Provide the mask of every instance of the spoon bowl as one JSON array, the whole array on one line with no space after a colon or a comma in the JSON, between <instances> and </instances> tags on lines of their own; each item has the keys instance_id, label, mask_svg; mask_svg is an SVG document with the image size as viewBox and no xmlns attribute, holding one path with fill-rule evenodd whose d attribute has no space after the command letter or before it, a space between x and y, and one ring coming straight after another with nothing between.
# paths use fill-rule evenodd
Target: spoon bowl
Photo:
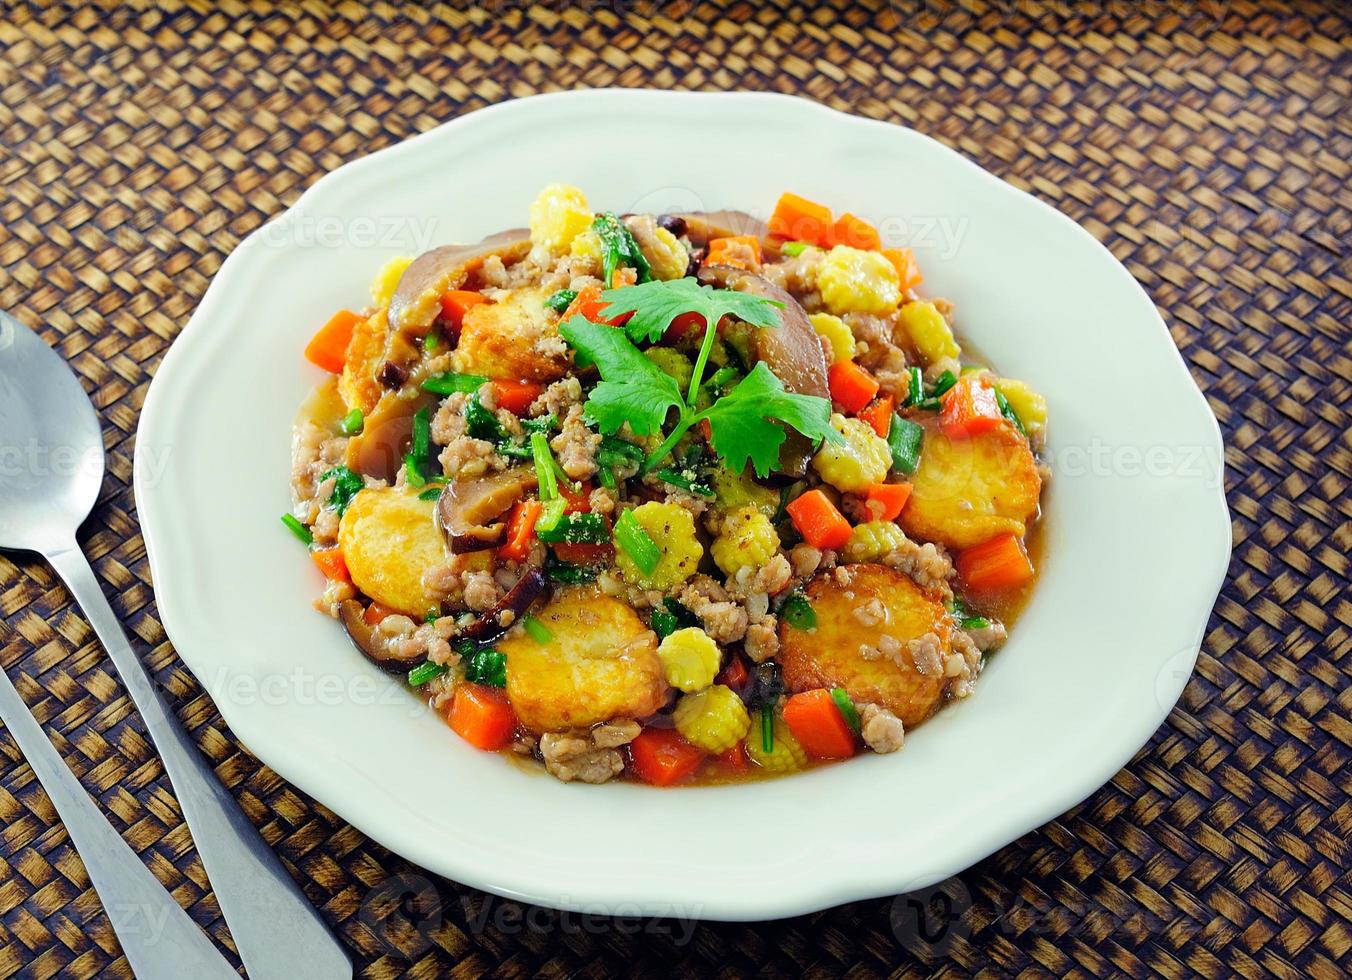
<instances>
[{"instance_id":1,"label":"spoon bowl","mask_svg":"<svg viewBox=\"0 0 1352 980\"><path fill-rule=\"evenodd\" d=\"M106 466L99 420L87 394L65 361L33 332L9 315L0 312L0 502L0 547L44 552L72 541L74 531L89 514L97 498Z\"/></svg>"}]
</instances>

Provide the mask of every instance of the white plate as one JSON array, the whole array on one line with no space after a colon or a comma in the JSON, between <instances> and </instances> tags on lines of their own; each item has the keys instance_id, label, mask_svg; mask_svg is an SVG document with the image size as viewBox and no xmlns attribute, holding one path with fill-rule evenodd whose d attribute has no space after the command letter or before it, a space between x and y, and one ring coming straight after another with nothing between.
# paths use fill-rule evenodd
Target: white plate
<instances>
[{"instance_id":1,"label":"white plate","mask_svg":"<svg viewBox=\"0 0 1352 980\"><path fill-rule=\"evenodd\" d=\"M1230 539L1219 429L1146 294L1101 245L1067 218L920 134L783 96L609 90L534 97L482 110L347 166L317 182L283 217L250 236L226 261L150 386L138 435L134 485L162 621L178 652L208 690L236 735L267 765L381 843L427 869L502 895L575 910L734 919L778 917L925 886L959 871L1088 797L1148 741L1184 688L1227 565ZM334 622L310 610L322 579L277 518L288 507L289 433L296 407L320 377L299 355L310 334L337 308L363 306L369 281L384 259L521 225L536 191L553 180L584 187L595 208L628 211L740 208L765 215L785 188L873 220L893 243L915 245L927 294L952 298L961 331L1004 372L1045 392L1052 411L1047 558L1033 602L969 700L949 707L909 737L904 750L758 784L662 791L631 784L565 785L470 748L410 694L362 660Z\"/></svg>"}]
</instances>

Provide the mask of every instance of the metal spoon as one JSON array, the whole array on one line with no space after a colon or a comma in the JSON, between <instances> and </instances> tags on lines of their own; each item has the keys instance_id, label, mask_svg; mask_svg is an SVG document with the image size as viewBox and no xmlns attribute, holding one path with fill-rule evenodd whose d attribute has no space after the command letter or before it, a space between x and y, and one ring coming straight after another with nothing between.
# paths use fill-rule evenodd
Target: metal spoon
<instances>
[{"instance_id":1,"label":"metal spoon","mask_svg":"<svg viewBox=\"0 0 1352 980\"><path fill-rule=\"evenodd\" d=\"M33 333L8 315L0 312L0 547L42 553L65 583L111 657L158 750L246 970L253 980L352 977L350 960L272 851L214 774L166 706L124 634L74 536L93 506L102 483L105 462L99 421L91 403L66 363ZM139 976L155 976L152 972L132 961ZM72 809L78 823L88 815ZM72 821L59 810L69 829ZM108 875L108 888L118 880Z\"/></svg>"}]
</instances>

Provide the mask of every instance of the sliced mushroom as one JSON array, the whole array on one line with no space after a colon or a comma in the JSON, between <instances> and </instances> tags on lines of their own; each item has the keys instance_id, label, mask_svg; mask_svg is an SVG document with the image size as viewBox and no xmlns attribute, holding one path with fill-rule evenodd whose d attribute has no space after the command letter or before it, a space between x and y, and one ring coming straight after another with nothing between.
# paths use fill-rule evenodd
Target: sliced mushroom
<instances>
[{"instance_id":1,"label":"sliced mushroom","mask_svg":"<svg viewBox=\"0 0 1352 980\"><path fill-rule=\"evenodd\" d=\"M437 508L438 522L449 543L452 552L458 554L487 549L496 545L502 540L505 528L499 518L530 489L537 485L536 471L531 467L517 467L506 471L474 478L457 480L449 484L441 494Z\"/></svg>"},{"instance_id":2,"label":"sliced mushroom","mask_svg":"<svg viewBox=\"0 0 1352 980\"><path fill-rule=\"evenodd\" d=\"M460 637L481 644L487 644L498 638L523 617L533 604L548 592L548 581L539 567L528 568L518 581L496 605L482 614L479 619L462 630Z\"/></svg>"},{"instance_id":3,"label":"sliced mushroom","mask_svg":"<svg viewBox=\"0 0 1352 980\"><path fill-rule=\"evenodd\" d=\"M393 483L411 441L414 414L421 408L435 405L437 396L419 390L415 397L405 397L395 392L387 392L364 419L362 432L350 440L347 446L345 464L357 473Z\"/></svg>"},{"instance_id":4,"label":"sliced mushroom","mask_svg":"<svg viewBox=\"0 0 1352 980\"><path fill-rule=\"evenodd\" d=\"M365 610L359 601L349 599L339 604L340 619L353 643L371 662L385 671L394 674L404 674L424 658L420 652L409 658L401 659L396 657L376 627L371 626L364 618Z\"/></svg>"},{"instance_id":5,"label":"sliced mushroom","mask_svg":"<svg viewBox=\"0 0 1352 980\"><path fill-rule=\"evenodd\" d=\"M768 238L769 229L766 223L748 213L732 210L721 210L710 212L695 212L676 215L686 222L685 231L691 242L697 245L705 245L712 238L727 237L739 235L752 235L764 241Z\"/></svg>"},{"instance_id":6,"label":"sliced mushroom","mask_svg":"<svg viewBox=\"0 0 1352 980\"><path fill-rule=\"evenodd\" d=\"M389 306L389 322L396 332L417 337L424 336L434 321L439 308L440 297L447 291L461 287L473 271L492 255L500 255L505 261L523 258L531 247L528 230L512 229L488 237L476 244L442 246L421 254L403 273Z\"/></svg>"}]
</instances>

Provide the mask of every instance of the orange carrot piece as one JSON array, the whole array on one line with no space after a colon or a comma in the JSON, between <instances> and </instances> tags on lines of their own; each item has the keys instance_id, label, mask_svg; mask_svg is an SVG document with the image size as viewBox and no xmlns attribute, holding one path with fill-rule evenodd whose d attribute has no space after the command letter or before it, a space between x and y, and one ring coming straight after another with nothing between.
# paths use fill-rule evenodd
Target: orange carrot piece
<instances>
[{"instance_id":1,"label":"orange carrot piece","mask_svg":"<svg viewBox=\"0 0 1352 980\"><path fill-rule=\"evenodd\" d=\"M881 244L878 233L873 226L850 213L845 213L835 223L831 232L831 245L843 245L858 249L871 251L879 249Z\"/></svg>"},{"instance_id":2,"label":"orange carrot piece","mask_svg":"<svg viewBox=\"0 0 1352 980\"><path fill-rule=\"evenodd\" d=\"M987 378L979 375L970 375L959 379L942 397L939 422L942 433L949 438L963 438L977 435L991 430L1006 422L998 404L993 386Z\"/></svg>"},{"instance_id":3,"label":"orange carrot piece","mask_svg":"<svg viewBox=\"0 0 1352 980\"><path fill-rule=\"evenodd\" d=\"M898 274L900 288L903 292L918 286L924 281L911 248L893 248L891 249L882 249L881 253L892 263Z\"/></svg>"},{"instance_id":4,"label":"orange carrot piece","mask_svg":"<svg viewBox=\"0 0 1352 980\"><path fill-rule=\"evenodd\" d=\"M705 321L704 315L692 311L680 314L673 319L663 337L665 343L674 344L682 340L694 330L702 337Z\"/></svg>"},{"instance_id":5,"label":"orange carrot piece","mask_svg":"<svg viewBox=\"0 0 1352 980\"><path fill-rule=\"evenodd\" d=\"M744 658L734 654L732 658L719 674L716 683L726 686L740 694L747 686L750 680L750 672Z\"/></svg>"},{"instance_id":6,"label":"orange carrot piece","mask_svg":"<svg viewBox=\"0 0 1352 980\"><path fill-rule=\"evenodd\" d=\"M456 687L454 697L448 713L448 721L452 729L469 743L480 749L493 751L503 748L510 743L517 724L514 713L506 696L495 688L473 683L462 683Z\"/></svg>"},{"instance_id":7,"label":"orange carrot piece","mask_svg":"<svg viewBox=\"0 0 1352 980\"><path fill-rule=\"evenodd\" d=\"M325 575L329 580L350 583L350 578L341 548L334 547L326 549L314 551L310 553L313 562Z\"/></svg>"},{"instance_id":8,"label":"orange carrot piece","mask_svg":"<svg viewBox=\"0 0 1352 980\"><path fill-rule=\"evenodd\" d=\"M534 401L543 393L543 385L531 382L503 380L492 381L494 396L497 406L519 416L525 415Z\"/></svg>"},{"instance_id":9,"label":"orange carrot piece","mask_svg":"<svg viewBox=\"0 0 1352 980\"><path fill-rule=\"evenodd\" d=\"M880 438L886 439L889 434L896 402L895 396L890 395L884 395L877 398L857 413L857 417L869 424Z\"/></svg>"},{"instance_id":10,"label":"orange carrot piece","mask_svg":"<svg viewBox=\"0 0 1352 980\"><path fill-rule=\"evenodd\" d=\"M878 520L893 521L899 516L912 492L912 485L908 483L891 484L881 483L869 485L865 494L866 508Z\"/></svg>"},{"instance_id":11,"label":"orange carrot piece","mask_svg":"<svg viewBox=\"0 0 1352 980\"><path fill-rule=\"evenodd\" d=\"M656 786L667 786L686 778L698 768L705 755L673 729L663 728L646 728L629 744L630 758L635 774L643 781Z\"/></svg>"},{"instance_id":12,"label":"orange carrot piece","mask_svg":"<svg viewBox=\"0 0 1352 980\"><path fill-rule=\"evenodd\" d=\"M536 523L542 510L542 503L538 500L526 500L515 503L508 521L505 543L498 549L499 556L504 559L522 561L528 556Z\"/></svg>"},{"instance_id":13,"label":"orange carrot piece","mask_svg":"<svg viewBox=\"0 0 1352 980\"><path fill-rule=\"evenodd\" d=\"M566 321L577 314L592 322L621 326L633 315L630 311L608 320L601 313L609 304L601 300L602 287L595 284L589 284L579 291L561 317L561 322Z\"/></svg>"},{"instance_id":14,"label":"orange carrot piece","mask_svg":"<svg viewBox=\"0 0 1352 980\"><path fill-rule=\"evenodd\" d=\"M1026 584L1035 576L1034 567L1020 539L1011 532L999 535L981 544L964 549L956 555L955 563L961 578L971 589L981 591L1010 589Z\"/></svg>"},{"instance_id":15,"label":"orange carrot piece","mask_svg":"<svg viewBox=\"0 0 1352 980\"><path fill-rule=\"evenodd\" d=\"M394 610L374 600L363 613L363 619L367 625L375 626L389 616L395 614Z\"/></svg>"},{"instance_id":16,"label":"orange carrot piece","mask_svg":"<svg viewBox=\"0 0 1352 980\"><path fill-rule=\"evenodd\" d=\"M352 311L340 310L316 333L307 345L304 351L305 358L322 369L331 373L338 374L342 372L347 348L352 338L356 325L363 319Z\"/></svg>"},{"instance_id":17,"label":"orange carrot piece","mask_svg":"<svg viewBox=\"0 0 1352 980\"><path fill-rule=\"evenodd\" d=\"M820 489L813 489L794 499L785 508L794 526L808 544L819 549L839 549L850 539L851 525Z\"/></svg>"},{"instance_id":18,"label":"orange carrot piece","mask_svg":"<svg viewBox=\"0 0 1352 980\"><path fill-rule=\"evenodd\" d=\"M759 271L762 263L762 253L759 239L750 234L709 239L704 265L723 265L753 272Z\"/></svg>"},{"instance_id":19,"label":"orange carrot piece","mask_svg":"<svg viewBox=\"0 0 1352 980\"><path fill-rule=\"evenodd\" d=\"M833 363L828 370L828 384L832 399L847 412L856 413L865 408L879 390L879 384L867 371L851 360L841 360Z\"/></svg>"},{"instance_id":20,"label":"orange carrot piece","mask_svg":"<svg viewBox=\"0 0 1352 980\"><path fill-rule=\"evenodd\" d=\"M491 302L488 298L477 292L465 290L450 290L441 297L440 303L444 320L457 331L461 328L465 314L473 307Z\"/></svg>"},{"instance_id":21,"label":"orange carrot piece","mask_svg":"<svg viewBox=\"0 0 1352 980\"><path fill-rule=\"evenodd\" d=\"M791 696L783 706L783 718L790 731L809 756L818 759L844 759L855 754L857 741L827 689L816 689Z\"/></svg>"},{"instance_id":22,"label":"orange carrot piece","mask_svg":"<svg viewBox=\"0 0 1352 980\"><path fill-rule=\"evenodd\" d=\"M595 565L608 562L614 551L613 545L606 543L575 543L560 542L551 545L556 558L560 561L573 565Z\"/></svg>"},{"instance_id":23,"label":"orange carrot piece","mask_svg":"<svg viewBox=\"0 0 1352 980\"><path fill-rule=\"evenodd\" d=\"M779 199L768 223L771 235L785 240L806 242L818 246L829 247L832 227L832 213L829 208L786 191Z\"/></svg>"},{"instance_id":24,"label":"orange carrot piece","mask_svg":"<svg viewBox=\"0 0 1352 980\"><path fill-rule=\"evenodd\" d=\"M711 757L715 764L726 772L740 773L747 771L750 767L750 761L745 752L744 743L738 742L729 749L715 756Z\"/></svg>"}]
</instances>

